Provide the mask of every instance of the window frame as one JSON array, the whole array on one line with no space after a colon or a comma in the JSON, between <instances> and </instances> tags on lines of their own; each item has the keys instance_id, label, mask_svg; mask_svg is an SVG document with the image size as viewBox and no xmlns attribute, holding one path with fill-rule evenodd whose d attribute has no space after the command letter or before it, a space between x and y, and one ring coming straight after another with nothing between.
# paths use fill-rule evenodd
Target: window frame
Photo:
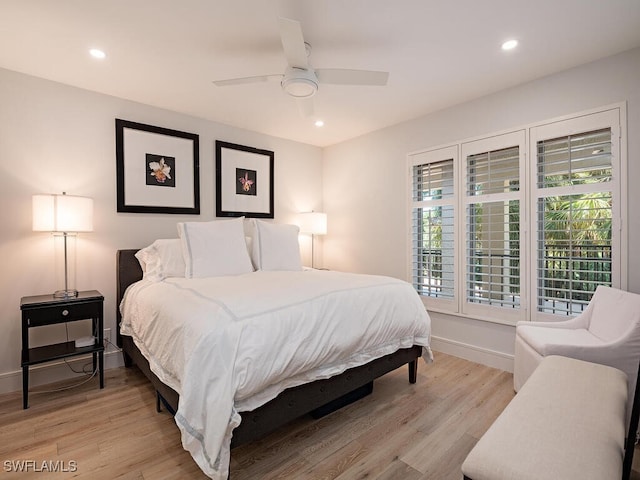
<instances>
[{"instance_id":1,"label":"window frame","mask_svg":"<svg viewBox=\"0 0 640 480\"><path fill-rule=\"evenodd\" d=\"M612 222L612 287L627 289L628 269L628 226L626 103L622 102L542 121L516 128L463 140L441 146L423 149L407 154L408 187L405 197L407 201L407 281L413 283L412 246L413 234L412 217L414 205L412 185L414 165L424 163L424 159L429 159L433 162L445 160L446 155L454 160L454 300L421 296L426 308L432 311L501 324L512 325L521 320L550 321L560 321L566 319L566 315L549 314L537 311L537 234L537 201L540 194L537 184L537 144L543 137L550 138L582 133L603 128L611 128L611 142L612 172L611 189L613 201ZM467 174L466 161L470 151L469 145L482 146L500 145L501 140L515 134L524 136L524 143L520 148L519 155L522 163L520 172L520 311L515 313L503 308L488 305L470 304L466 301L467 278L466 241L466 207L468 203L478 203L478 196L467 197ZM481 200L488 203L492 194L488 194ZM576 193L581 193L581 187L577 185Z\"/></svg>"},{"instance_id":2,"label":"window frame","mask_svg":"<svg viewBox=\"0 0 640 480\"><path fill-rule=\"evenodd\" d=\"M526 236L521 233L526 231L527 196L526 161L527 150L525 129L521 129L477 140L468 141L461 144L461 164L460 173L462 177L459 184L465 186L459 197L461 215L458 219L460 233L459 243L464 249L465 272L459 271L460 278L460 291L464 293L459 300L461 304L461 311L466 315L477 318L490 318L497 315L501 321L512 323L526 319L526 311L528 295L526 269ZM519 254L520 268L520 308L512 309L470 302L467 300L468 264L466 211L470 204L481 203L491 203L504 200L512 197L520 201L520 250ZM469 157L478 154L513 147L518 147L518 154L520 161L518 172L520 185L517 193L491 193L484 195L473 196L467 195L467 187L469 183L467 163Z\"/></svg>"},{"instance_id":3,"label":"window frame","mask_svg":"<svg viewBox=\"0 0 640 480\"><path fill-rule=\"evenodd\" d=\"M612 109L595 113L543 124L531 127L529 135L530 141L529 166L531 191L530 195L531 209L537 209L537 201L541 198L599 192L611 192L612 200L611 278L613 287L626 289L626 245L623 250L622 219L626 218L626 204L627 196L622 194L622 188L625 183L621 180L626 178L626 162L622 158L622 145L621 110ZM611 167L612 177L610 182L593 184L583 184L555 187L537 187L537 154L538 142L555 138L608 128L611 129ZM538 311L537 304L538 257L537 250L533 246L537 244L539 232L537 222L537 215L531 214L529 229L529 242L531 246L529 272L532 297L530 308L530 320L535 321L557 321L572 317L568 315L551 314Z\"/></svg>"},{"instance_id":4,"label":"window frame","mask_svg":"<svg viewBox=\"0 0 640 480\"><path fill-rule=\"evenodd\" d=\"M454 292L453 299L427 296L421 296L427 308L431 310L452 313L458 313L459 283L456 278L459 267L459 247L458 232L459 224L456 220L459 209L457 194L459 190L459 149L457 145L450 145L416 152L408 154L408 199L409 203L407 220L408 244L408 251L407 276L409 283L413 284L413 217L414 209L423 206L440 206L449 205L453 206L454 230L453 236L454 246ZM451 160L453 160L453 169L454 195L451 200L445 199L440 200L418 201L413 200L413 170L415 166Z\"/></svg>"}]
</instances>

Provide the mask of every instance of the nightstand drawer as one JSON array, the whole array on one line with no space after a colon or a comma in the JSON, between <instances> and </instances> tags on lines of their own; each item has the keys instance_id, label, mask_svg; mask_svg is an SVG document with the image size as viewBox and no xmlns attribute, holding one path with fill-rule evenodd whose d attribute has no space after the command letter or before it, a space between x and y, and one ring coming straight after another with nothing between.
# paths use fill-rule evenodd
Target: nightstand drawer
<instances>
[{"instance_id":1,"label":"nightstand drawer","mask_svg":"<svg viewBox=\"0 0 640 480\"><path fill-rule=\"evenodd\" d=\"M23 312L23 317L27 318L29 327L54 324L76 320L95 318L101 315L102 301L94 301L94 302L63 305L29 309Z\"/></svg>"}]
</instances>

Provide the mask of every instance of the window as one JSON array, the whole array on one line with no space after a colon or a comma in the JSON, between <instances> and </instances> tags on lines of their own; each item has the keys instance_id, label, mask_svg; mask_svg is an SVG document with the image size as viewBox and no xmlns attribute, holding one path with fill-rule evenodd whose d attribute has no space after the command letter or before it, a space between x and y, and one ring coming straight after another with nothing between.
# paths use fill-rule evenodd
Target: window
<instances>
[{"instance_id":1,"label":"window","mask_svg":"<svg viewBox=\"0 0 640 480\"><path fill-rule=\"evenodd\" d=\"M486 307L490 306L506 310L502 315L514 320L523 319L521 305L521 267L520 207L522 200L521 185L524 181L525 169L525 131L521 131L463 144L462 149L465 165L465 182L466 190L463 201L465 213L465 294L463 312L478 316L492 315Z\"/></svg>"},{"instance_id":2,"label":"window","mask_svg":"<svg viewBox=\"0 0 640 480\"><path fill-rule=\"evenodd\" d=\"M412 282L417 291L422 295L436 299L436 303L445 303L453 301L455 294L455 164L457 160L457 148L448 148L414 155L411 157L410 176L412 197L411 210L411 262Z\"/></svg>"},{"instance_id":3,"label":"window","mask_svg":"<svg viewBox=\"0 0 640 480\"><path fill-rule=\"evenodd\" d=\"M535 125L530 128L409 155L410 205L410 271L413 284L429 309L509 323L525 319L549 319L579 314L588 303L598 284L624 288L626 247L621 229L626 211L621 200L624 163L620 160L621 142L620 118L624 105L597 112Z\"/></svg>"},{"instance_id":4,"label":"window","mask_svg":"<svg viewBox=\"0 0 640 480\"><path fill-rule=\"evenodd\" d=\"M534 234L533 244L532 284L536 291L536 302L533 308L533 317L541 319L551 316L574 316L583 311L598 285L620 286L621 268L619 257L622 251L620 230L614 227L621 215L619 135L617 110L588 117L532 128L532 185L535 214L532 223Z\"/></svg>"}]
</instances>

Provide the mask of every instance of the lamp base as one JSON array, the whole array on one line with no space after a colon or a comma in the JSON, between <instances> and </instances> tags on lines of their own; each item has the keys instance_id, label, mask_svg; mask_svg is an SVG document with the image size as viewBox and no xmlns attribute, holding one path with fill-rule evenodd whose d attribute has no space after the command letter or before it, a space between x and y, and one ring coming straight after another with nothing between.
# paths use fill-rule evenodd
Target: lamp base
<instances>
[{"instance_id":1,"label":"lamp base","mask_svg":"<svg viewBox=\"0 0 640 480\"><path fill-rule=\"evenodd\" d=\"M72 290L61 290L55 291L53 295L55 299L56 298L70 298L77 297L78 295L78 291L74 289Z\"/></svg>"}]
</instances>

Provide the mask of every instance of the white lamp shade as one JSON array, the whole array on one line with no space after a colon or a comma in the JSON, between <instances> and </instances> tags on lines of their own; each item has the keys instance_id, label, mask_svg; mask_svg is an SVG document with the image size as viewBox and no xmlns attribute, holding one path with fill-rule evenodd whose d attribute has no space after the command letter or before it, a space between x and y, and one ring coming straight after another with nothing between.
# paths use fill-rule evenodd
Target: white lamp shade
<instances>
[{"instance_id":1,"label":"white lamp shade","mask_svg":"<svg viewBox=\"0 0 640 480\"><path fill-rule=\"evenodd\" d=\"M300 214L300 232L304 234L321 235L327 234L327 214L318 212L309 212Z\"/></svg>"},{"instance_id":2,"label":"white lamp shade","mask_svg":"<svg viewBox=\"0 0 640 480\"><path fill-rule=\"evenodd\" d=\"M44 194L33 195L33 231L62 232L87 232L93 230L93 199L86 197L68 195Z\"/></svg>"}]
</instances>

